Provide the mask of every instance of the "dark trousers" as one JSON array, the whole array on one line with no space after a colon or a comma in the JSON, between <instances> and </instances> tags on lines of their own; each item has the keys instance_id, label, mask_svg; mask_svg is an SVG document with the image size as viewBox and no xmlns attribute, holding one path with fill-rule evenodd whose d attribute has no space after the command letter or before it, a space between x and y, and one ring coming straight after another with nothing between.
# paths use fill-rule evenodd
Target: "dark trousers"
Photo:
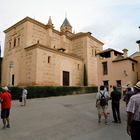
<instances>
[{"instance_id":1,"label":"dark trousers","mask_svg":"<svg viewBox=\"0 0 140 140\"><path fill-rule=\"evenodd\" d=\"M115 122L121 121L120 116L120 103L112 103L112 109L113 117Z\"/></svg>"},{"instance_id":2,"label":"dark trousers","mask_svg":"<svg viewBox=\"0 0 140 140\"><path fill-rule=\"evenodd\" d=\"M137 121L133 120L131 124L131 136L132 140L140 140L140 121Z\"/></svg>"}]
</instances>

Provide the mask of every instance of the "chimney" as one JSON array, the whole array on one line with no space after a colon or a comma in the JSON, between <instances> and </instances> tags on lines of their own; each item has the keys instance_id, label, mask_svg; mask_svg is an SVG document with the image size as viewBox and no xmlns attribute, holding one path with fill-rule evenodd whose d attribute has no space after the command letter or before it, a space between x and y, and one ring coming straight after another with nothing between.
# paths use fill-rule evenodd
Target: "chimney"
<instances>
[{"instance_id":1,"label":"chimney","mask_svg":"<svg viewBox=\"0 0 140 140\"><path fill-rule=\"evenodd\" d=\"M121 50L123 51L124 57L124 58L128 57L128 52L127 54L128 50L126 49Z\"/></svg>"},{"instance_id":2,"label":"chimney","mask_svg":"<svg viewBox=\"0 0 140 140\"><path fill-rule=\"evenodd\" d=\"M139 53L140 51L140 40L136 41L136 44L137 42L139 49Z\"/></svg>"},{"instance_id":3,"label":"chimney","mask_svg":"<svg viewBox=\"0 0 140 140\"><path fill-rule=\"evenodd\" d=\"M138 50L140 53L140 42L138 45L139 50Z\"/></svg>"}]
</instances>

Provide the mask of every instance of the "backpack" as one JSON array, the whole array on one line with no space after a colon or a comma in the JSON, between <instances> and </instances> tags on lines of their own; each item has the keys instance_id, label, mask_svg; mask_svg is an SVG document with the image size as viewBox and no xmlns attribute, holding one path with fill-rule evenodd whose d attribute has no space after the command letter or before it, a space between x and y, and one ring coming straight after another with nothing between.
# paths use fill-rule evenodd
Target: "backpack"
<instances>
[{"instance_id":1,"label":"backpack","mask_svg":"<svg viewBox=\"0 0 140 140\"><path fill-rule=\"evenodd\" d=\"M107 105L107 100L104 94L106 94L104 92L102 93L100 92L101 95L100 100L100 105L103 106Z\"/></svg>"}]
</instances>

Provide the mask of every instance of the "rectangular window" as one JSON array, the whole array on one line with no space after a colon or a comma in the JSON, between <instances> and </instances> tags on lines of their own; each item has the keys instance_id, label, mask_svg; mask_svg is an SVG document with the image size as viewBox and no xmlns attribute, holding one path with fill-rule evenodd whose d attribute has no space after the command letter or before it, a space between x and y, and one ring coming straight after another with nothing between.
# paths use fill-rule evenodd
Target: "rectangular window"
<instances>
[{"instance_id":1,"label":"rectangular window","mask_svg":"<svg viewBox=\"0 0 140 140\"><path fill-rule=\"evenodd\" d=\"M14 38L14 48L16 45L16 38Z\"/></svg>"},{"instance_id":2,"label":"rectangular window","mask_svg":"<svg viewBox=\"0 0 140 140\"><path fill-rule=\"evenodd\" d=\"M51 60L51 56L48 56L48 62L49 64Z\"/></svg>"},{"instance_id":3,"label":"rectangular window","mask_svg":"<svg viewBox=\"0 0 140 140\"><path fill-rule=\"evenodd\" d=\"M95 56L96 54L96 49L95 51Z\"/></svg>"},{"instance_id":4,"label":"rectangular window","mask_svg":"<svg viewBox=\"0 0 140 140\"><path fill-rule=\"evenodd\" d=\"M94 49L92 49L92 57L94 54Z\"/></svg>"},{"instance_id":5,"label":"rectangular window","mask_svg":"<svg viewBox=\"0 0 140 140\"><path fill-rule=\"evenodd\" d=\"M18 37L18 47L20 44L20 37Z\"/></svg>"},{"instance_id":6,"label":"rectangular window","mask_svg":"<svg viewBox=\"0 0 140 140\"><path fill-rule=\"evenodd\" d=\"M15 78L14 74L12 74L12 84L14 87L14 82Z\"/></svg>"},{"instance_id":7,"label":"rectangular window","mask_svg":"<svg viewBox=\"0 0 140 140\"><path fill-rule=\"evenodd\" d=\"M132 63L132 71L135 71L134 63Z\"/></svg>"},{"instance_id":8,"label":"rectangular window","mask_svg":"<svg viewBox=\"0 0 140 140\"><path fill-rule=\"evenodd\" d=\"M121 87L121 80L118 80L116 81L117 87Z\"/></svg>"},{"instance_id":9,"label":"rectangular window","mask_svg":"<svg viewBox=\"0 0 140 140\"><path fill-rule=\"evenodd\" d=\"M9 42L9 49L11 49L11 42Z\"/></svg>"},{"instance_id":10,"label":"rectangular window","mask_svg":"<svg viewBox=\"0 0 140 140\"><path fill-rule=\"evenodd\" d=\"M103 81L103 84L107 91L109 91L109 81L107 80L108 81Z\"/></svg>"},{"instance_id":11,"label":"rectangular window","mask_svg":"<svg viewBox=\"0 0 140 140\"><path fill-rule=\"evenodd\" d=\"M102 64L103 68L103 75L107 75L108 73L108 71L107 62L103 62Z\"/></svg>"},{"instance_id":12,"label":"rectangular window","mask_svg":"<svg viewBox=\"0 0 140 140\"><path fill-rule=\"evenodd\" d=\"M122 88L121 84L122 86L121 80L116 80L117 88L118 91L121 92L122 92L122 89L121 86Z\"/></svg>"},{"instance_id":13,"label":"rectangular window","mask_svg":"<svg viewBox=\"0 0 140 140\"><path fill-rule=\"evenodd\" d=\"M80 68L80 64L78 64L77 67L78 71Z\"/></svg>"}]
</instances>

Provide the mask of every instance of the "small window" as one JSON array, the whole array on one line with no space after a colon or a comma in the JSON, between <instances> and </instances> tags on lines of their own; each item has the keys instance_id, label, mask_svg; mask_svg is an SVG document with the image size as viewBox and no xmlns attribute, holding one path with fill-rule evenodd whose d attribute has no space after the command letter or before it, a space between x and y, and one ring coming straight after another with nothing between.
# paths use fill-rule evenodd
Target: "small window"
<instances>
[{"instance_id":1,"label":"small window","mask_svg":"<svg viewBox=\"0 0 140 140\"><path fill-rule=\"evenodd\" d=\"M102 64L103 68L103 75L107 75L108 73L108 71L107 62L103 62Z\"/></svg>"},{"instance_id":2,"label":"small window","mask_svg":"<svg viewBox=\"0 0 140 140\"><path fill-rule=\"evenodd\" d=\"M18 45L20 45L20 37L18 37Z\"/></svg>"},{"instance_id":3,"label":"small window","mask_svg":"<svg viewBox=\"0 0 140 140\"><path fill-rule=\"evenodd\" d=\"M116 80L117 87L121 87L121 80Z\"/></svg>"},{"instance_id":4,"label":"small window","mask_svg":"<svg viewBox=\"0 0 140 140\"><path fill-rule=\"evenodd\" d=\"M122 92L122 87L121 89L122 85L121 80L116 80L117 88L118 91L121 92Z\"/></svg>"},{"instance_id":5,"label":"small window","mask_svg":"<svg viewBox=\"0 0 140 140\"><path fill-rule=\"evenodd\" d=\"M14 87L14 82L15 78L14 74L12 74L12 84Z\"/></svg>"},{"instance_id":6,"label":"small window","mask_svg":"<svg viewBox=\"0 0 140 140\"><path fill-rule=\"evenodd\" d=\"M78 64L77 67L78 71L80 68L80 64Z\"/></svg>"},{"instance_id":7,"label":"small window","mask_svg":"<svg viewBox=\"0 0 140 140\"><path fill-rule=\"evenodd\" d=\"M51 60L51 56L48 56L48 62L49 64Z\"/></svg>"},{"instance_id":8,"label":"small window","mask_svg":"<svg viewBox=\"0 0 140 140\"><path fill-rule=\"evenodd\" d=\"M107 91L109 91L109 81L107 80L102 82L104 83L103 84Z\"/></svg>"},{"instance_id":9,"label":"small window","mask_svg":"<svg viewBox=\"0 0 140 140\"><path fill-rule=\"evenodd\" d=\"M134 63L132 63L132 71L135 71Z\"/></svg>"},{"instance_id":10,"label":"small window","mask_svg":"<svg viewBox=\"0 0 140 140\"><path fill-rule=\"evenodd\" d=\"M14 38L14 48L16 45L16 38Z\"/></svg>"},{"instance_id":11,"label":"small window","mask_svg":"<svg viewBox=\"0 0 140 140\"><path fill-rule=\"evenodd\" d=\"M9 42L9 49L11 49L11 42Z\"/></svg>"},{"instance_id":12,"label":"small window","mask_svg":"<svg viewBox=\"0 0 140 140\"><path fill-rule=\"evenodd\" d=\"M92 57L94 54L94 49L92 49Z\"/></svg>"},{"instance_id":13,"label":"small window","mask_svg":"<svg viewBox=\"0 0 140 140\"><path fill-rule=\"evenodd\" d=\"M95 51L95 56L96 54L96 49Z\"/></svg>"}]
</instances>

